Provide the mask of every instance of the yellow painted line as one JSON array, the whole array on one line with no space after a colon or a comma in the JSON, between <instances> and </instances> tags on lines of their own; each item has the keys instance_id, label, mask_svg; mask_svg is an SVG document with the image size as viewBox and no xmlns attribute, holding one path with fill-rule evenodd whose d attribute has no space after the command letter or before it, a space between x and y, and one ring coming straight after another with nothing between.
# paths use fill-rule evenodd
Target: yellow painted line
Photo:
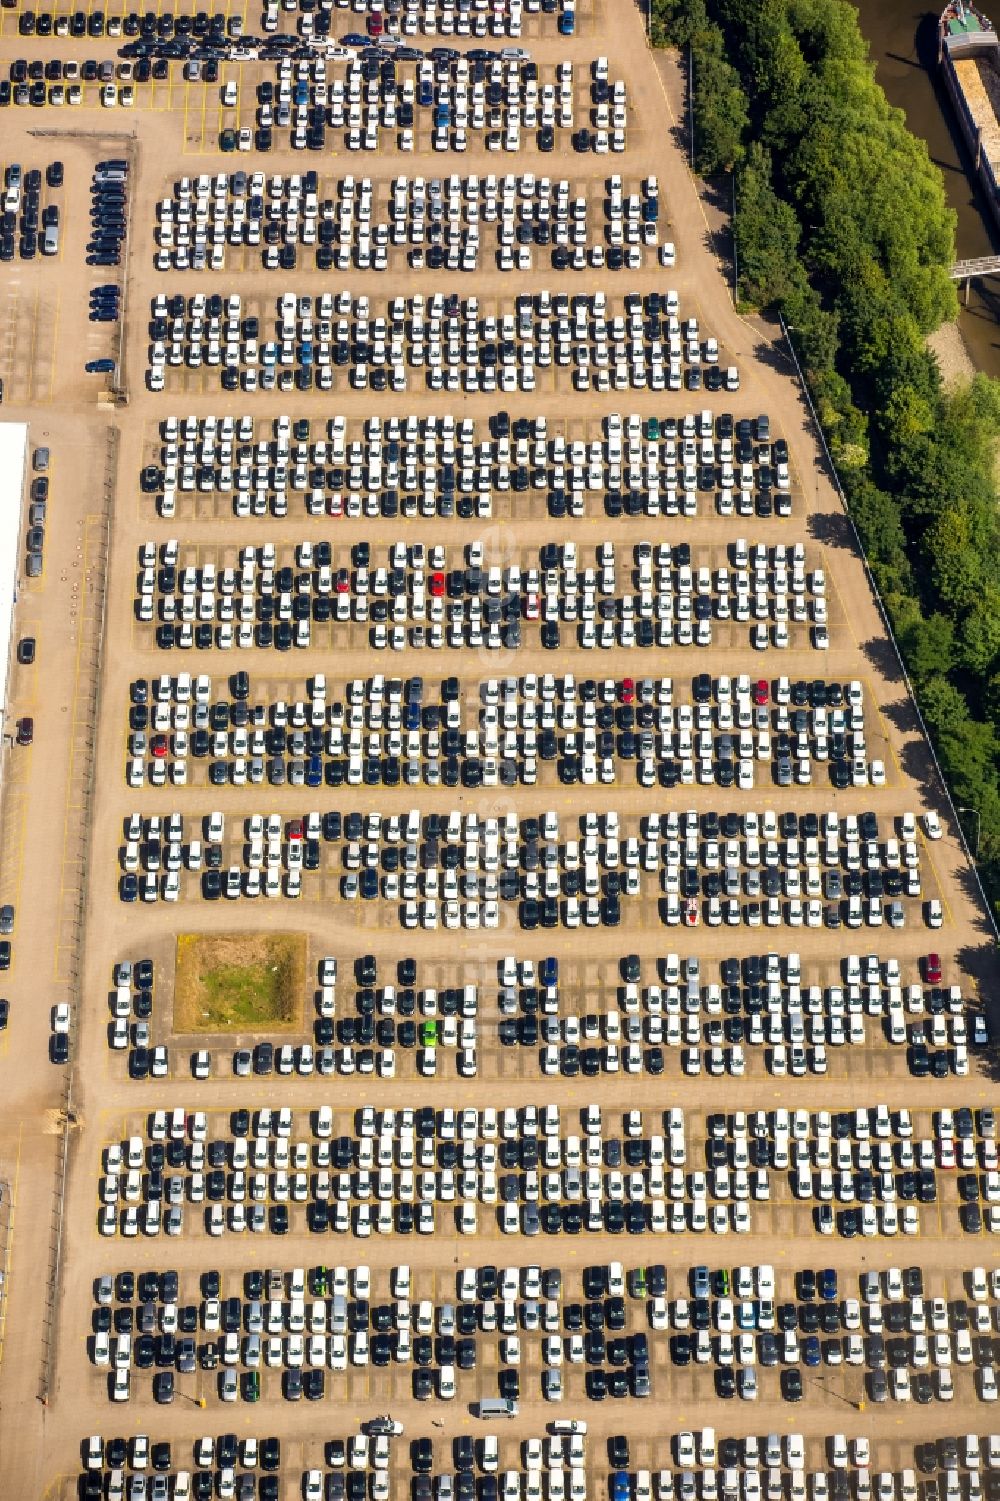
<instances>
[{"instance_id":1,"label":"yellow painted line","mask_svg":"<svg viewBox=\"0 0 1000 1501\"><path fill-rule=\"evenodd\" d=\"M902 772L901 765L891 739L886 721L871 676L866 674L863 680L868 689L869 695L881 728L882 736L887 743L892 760L898 775L902 780Z\"/></svg>"}]
</instances>

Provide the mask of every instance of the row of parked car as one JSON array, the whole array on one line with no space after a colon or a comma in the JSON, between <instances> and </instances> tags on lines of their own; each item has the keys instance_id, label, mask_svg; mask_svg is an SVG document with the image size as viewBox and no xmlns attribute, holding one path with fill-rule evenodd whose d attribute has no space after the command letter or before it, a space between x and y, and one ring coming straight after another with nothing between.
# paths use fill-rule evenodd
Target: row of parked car
<instances>
[{"instance_id":1,"label":"row of parked car","mask_svg":"<svg viewBox=\"0 0 1000 1501\"><path fill-rule=\"evenodd\" d=\"M669 311L676 293L625 294L617 313L604 290L586 294L520 294L495 314L481 315L478 297L439 294L379 299L347 293L311 295L281 294L270 340L246 335L236 294L227 297L225 317L208 312L205 294L181 300L152 299L152 341L148 350L150 390L165 390L168 369L219 367L223 389L334 389L336 369L347 366L352 389L407 390L408 370L424 370L427 388L436 391L530 391L536 389L538 371L553 370L555 379L577 390L682 389L701 390L703 364L717 371L712 388L737 390L740 380L735 365L723 376L717 339L703 336L697 319Z\"/></svg>"},{"instance_id":2,"label":"row of parked car","mask_svg":"<svg viewBox=\"0 0 1000 1501\"><path fill-rule=\"evenodd\" d=\"M318 270L387 270L403 255L412 270L475 271L479 266L483 224L496 226L485 235L495 243L495 260L499 270L532 269L535 247L548 248L553 269L643 269L643 247L653 248L661 265L674 265L673 242L658 243L659 194L655 178L645 180L639 192L625 194L620 174L609 179L602 203L603 235L595 241L589 219L599 212L589 204L586 189L571 199L569 179L536 178L534 173L440 178L397 176L388 185L387 201L375 210L375 186L371 178L340 178L332 185L336 195L321 199L317 171L288 176L240 172L179 179L157 208L155 265L158 270L225 270L228 245L260 249L264 269L295 270L298 246L313 250Z\"/></svg>"},{"instance_id":3,"label":"row of parked car","mask_svg":"<svg viewBox=\"0 0 1000 1501\"><path fill-rule=\"evenodd\" d=\"M45 257L58 253L60 216L58 205L50 201L42 208L42 172L38 169L29 169L26 173L19 163L9 163L4 170L2 197L2 217L0 221L0 262L11 262L18 256L25 260L32 260L40 249ZM63 167L61 161L53 161L45 170L45 185L51 189L61 186L63 181Z\"/></svg>"},{"instance_id":4,"label":"row of parked car","mask_svg":"<svg viewBox=\"0 0 1000 1501\"><path fill-rule=\"evenodd\" d=\"M86 247L87 264L104 267L120 266L122 249L128 230L128 161L124 157L100 160L94 170L91 192L91 222L90 239ZM105 302L117 312L117 292L113 292L98 299L98 312Z\"/></svg>"},{"instance_id":5,"label":"row of parked car","mask_svg":"<svg viewBox=\"0 0 1000 1501\"><path fill-rule=\"evenodd\" d=\"M164 40L177 36L192 36L200 39L215 36L236 38L242 34L244 23L242 14L227 16L224 12L191 14L169 11L160 12L131 10L109 13L99 6L90 10L58 11L37 7L21 10L18 15L19 35L43 38L82 38L159 37Z\"/></svg>"},{"instance_id":6,"label":"row of parked car","mask_svg":"<svg viewBox=\"0 0 1000 1501\"><path fill-rule=\"evenodd\" d=\"M225 127L219 140L223 150L242 145L243 132L257 153L273 149L276 129L282 131L281 142L296 150L324 150L330 129L348 151L378 151L389 131L397 150L410 152L426 141L435 151L464 153L472 143L494 151L518 151L530 131L540 152L553 152L562 132L572 131L577 115L577 82L571 60L540 68L522 48L474 49L464 54L449 48L434 48L427 58L413 48L390 49L385 46L364 48L357 56L339 48L282 57L276 64L274 83L267 78L257 85L256 129ZM586 97L588 123L575 132L572 143L577 151L625 152L628 115L625 81L609 81L607 58L596 59Z\"/></svg>"},{"instance_id":7,"label":"row of parked car","mask_svg":"<svg viewBox=\"0 0 1000 1501\"><path fill-rule=\"evenodd\" d=\"M481 543L466 548L467 567L449 566L448 552L441 546L411 557L401 543L386 550L386 563L373 565L367 543L353 548L354 567L335 566L331 544L304 542L294 549L294 563L278 564L273 546L240 548L240 567L215 565L216 548L201 547L198 564L156 566L157 544L149 542L140 547L135 610L137 620L152 626L159 649L308 648L313 640L313 623L327 626L331 636L352 625L368 626L367 641L374 649L515 649L526 635L550 652L574 642L582 650L710 645L715 630L749 625L748 640L757 651L795 646L824 650L830 645L825 571L807 572L802 544L769 567L767 548L757 548L753 570L708 566L676 561L691 556L687 545L658 544L655 555L651 544L639 544L638 568L619 583L613 543L598 544L591 564L577 555L576 543L548 544L503 567L486 565ZM867 785L869 772L853 777L854 785Z\"/></svg>"},{"instance_id":8,"label":"row of parked car","mask_svg":"<svg viewBox=\"0 0 1000 1501\"><path fill-rule=\"evenodd\" d=\"M40 446L33 451L28 510L28 523L25 535L25 572L28 579L39 578L43 571L45 534L50 487L49 464L49 448ZM34 661L34 643L33 638L30 660ZM30 739L22 741L19 735L19 743L30 743Z\"/></svg>"},{"instance_id":9,"label":"row of parked car","mask_svg":"<svg viewBox=\"0 0 1000 1501\"><path fill-rule=\"evenodd\" d=\"M191 701L191 674L183 673L184 700L175 695L174 679L165 673L153 680L153 703L133 703L129 714L126 776L130 786L182 784L198 776L197 760L205 760L211 785L244 785L255 780L254 758L271 757L267 779L305 786L319 756L325 785L480 783L494 776L501 785L537 782L539 763L550 764L563 785L613 783L634 773L641 786L725 782L734 777L735 752L751 764L768 763L777 786L791 784L793 755L803 779L802 762L828 763L836 786L841 762L860 762L875 785L885 777L870 777L865 739L861 685L833 683L777 680L773 706L767 680L719 679L719 701L713 708L709 674L694 679L694 702L674 702L673 679L582 680L545 675L539 700L537 678L490 680L478 685L478 705L471 707L457 680L445 680L419 704L411 700L413 679L376 678L350 681L332 702L326 701L326 675L316 675L322 690L296 702ZM843 894L839 888L825 893L831 899Z\"/></svg>"},{"instance_id":10,"label":"row of parked car","mask_svg":"<svg viewBox=\"0 0 1000 1501\"><path fill-rule=\"evenodd\" d=\"M660 918L667 925L740 925L840 926L840 905L824 913L822 861L842 872L843 920L851 927L906 924L903 899L921 896L919 851L911 840L905 865L897 840L879 843L877 815L846 816L841 844L839 816L830 824L822 858L818 838L799 843L796 815L744 814L744 833L720 842L721 820L712 814L717 837L701 843L695 814L691 831L682 830L676 814L647 816L629 834L615 814L580 816L580 838L560 839L556 815L525 822L457 818L414 811L404 817L352 814L336 825L340 854L324 858L320 841L320 814L290 821L285 838L281 818L270 814L258 851L230 840L228 870L220 843L206 850L201 894L209 899L303 894L303 874L344 872L337 877L341 898L399 902L402 926L499 926L499 902L516 903L522 928L619 924L622 899L642 896L647 874L659 872ZM146 901L179 900L185 880L183 817L169 843L166 875L161 877L161 836L136 812L127 821L127 843L137 846L120 884L122 901L131 902L141 894ZM936 897L924 909L925 922L939 926L942 914ZM793 831L778 841L779 828Z\"/></svg>"},{"instance_id":11,"label":"row of parked car","mask_svg":"<svg viewBox=\"0 0 1000 1501\"><path fill-rule=\"evenodd\" d=\"M901 985L898 960L885 965L896 978L881 984L878 957L873 955L876 980L863 987L859 982L823 986L784 982L777 954L721 961L722 983L701 984L701 961L689 955L682 984L679 957L668 954L661 972L677 976L671 982L641 986L634 980L618 990L617 1004L604 1011L573 987L568 1003L557 981L542 985L524 979L524 961L517 965L518 981L503 983L498 994L500 1045L536 1050L542 1071L549 1074L637 1071L637 1067L659 1075L673 1047L686 1074L743 1074L757 1047L770 1074L779 1077L828 1072L831 1050L873 1043L866 1017L875 1017L878 1035L891 1044L907 1046L907 1062L916 1077L944 1077L968 1067L969 1048L985 1047L990 1036L984 1012L963 1002L961 986L942 987L939 955L928 955L924 968L938 983ZM850 955L845 968L860 970L860 958ZM740 985L741 975L758 977Z\"/></svg>"},{"instance_id":12,"label":"row of parked car","mask_svg":"<svg viewBox=\"0 0 1000 1501\"><path fill-rule=\"evenodd\" d=\"M554 17L557 31L564 35L573 35L575 27L576 0L352 0L322 0L317 10L334 22L338 11L348 10L364 16L367 36L373 38L430 35L475 37L502 36L521 37L525 23L532 30L539 29L543 35L552 27L549 18ZM308 18L315 19L311 10L294 0L290 7L296 16L296 27L303 33L302 23ZM264 24L267 31L267 17L275 7L274 0L264 0Z\"/></svg>"},{"instance_id":13,"label":"row of parked car","mask_svg":"<svg viewBox=\"0 0 1000 1501\"><path fill-rule=\"evenodd\" d=\"M800 1111L709 1116L703 1123L707 1169L689 1168L686 1115L676 1107L664 1113L664 1130L646 1136L640 1110L625 1111L622 1135L605 1135L599 1106L581 1111L585 1135L561 1135L557 1109L378 1112L367 1106L351 1120L323 1106L311 1116L312 1141L295 1140L292 1108L234 1111L230 1137L208 1142L204 1112L157 1111L148 1119L149 1146L137 1135L105 1151L100 1228L103 1235L183 1234L185 1204L205 1205L205 1228L214 1237L230 1232L287 1233L295 1204L305 1205L305 1225L315 1234L430 1234L441 1228L435 1206L453 1204L458 1233L476 1233L480 1201L504 1234L664 1233L749 1231L753 1209L772 1198L772 1179L800 1201L815 1197L817 1229L834 1229L832 1199L861 1204L839 1212L842 1235L918 1234L917 1203L937 1202L937 1166L996 1161L995 1123L979 1119L980 1140L960 1133L974 1128L972 1112L937 1112L932 1136L915 1138L911 1112L880 1106L839 1113Z\"/></svg>"},{"instance_id":14,"label":"row of parked car","mask_svg":"<svg viewBox=\"0 0 1000 1501\"><path fill-rule=\"evenodd\" d=\"M318 437L309 419L281 418L255 429L252 417L165 418L154 461L144 464L139 478L143 493L156 495L159 515L173 517L178 500L201 509L205 495L225 497L235 516L287 516L290 496L301 495L306 513L317 516L438 515L466 519L494 514L495 502L504 500L522 516L540 494L550 515L584 517L596 496L608 515L698 514L699 495L717 489L717 509L729 513L791 516L793 479L785 440L771 441L766 413L754 420L707 412L661 419L609 413L602 423L602 436L573 437L570 422L495 414L487 425L449 414L365 419L349 438L344 416L330 418ZM743 537L726 549L726 561L741 570L750 566L751 548ZM690 563L690 544L678 541L663 557ZM776 563L800 556L783 544L774 554ZM426 557L425 544L414 544L415 556ZM754 545L754 567L759 559L761 543Z\"/></svg>"}]
</instances>

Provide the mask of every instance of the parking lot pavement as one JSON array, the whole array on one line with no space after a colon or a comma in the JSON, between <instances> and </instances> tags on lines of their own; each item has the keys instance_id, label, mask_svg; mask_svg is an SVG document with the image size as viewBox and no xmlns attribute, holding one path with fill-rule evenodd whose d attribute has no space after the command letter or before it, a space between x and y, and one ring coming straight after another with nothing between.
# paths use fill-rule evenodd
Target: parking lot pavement
<instances>
[{"instance_id":1,"label":"parking lot pavement","mask_svg":"<svg viewBox=\"0 0 1000 1501\"><path fill-rule=\"evenodd\" d=\"M327 127L334 160L289 148L289 126L276 125L271 150L221 154L219 131L261 127L254 112L269 102L257 90L264 83L302 87L315 105L318 79L281 79L277 62L223 62L216 84L182 79L183 61L167 68L168 77L137 85L134 105L97 103L95 79L80 107L10 105L5 114L5 157L33 166L42 140L66 161L65 226L58 262L16 263L0 301L0 374L5 380L5 404L45 428L54 468L42 586L28 585L18 606L18 627L36 630L39 656L35 679L16 669L19 713L33 713L37 724L27 773L23 747L10 750L4 798L4 898L17 901L10 1026L4 1037L9 1102L2 1153L5 1179L14 1184L15 1225L6 1273L6 1327L0 1369L5 1468L25 1496L78 1493L82 1438L147 1433L173 1442L172 1469L194 1469L192 1440L233 1427L242 1436L280 1434L283 1445L281 1501L302 1494L304 1471L338 1469L315 1439L317 1408L279 1396L283 1363L265 1369L264 1399L251 1411L231 1408L214 1394L217 1369L178 1374L177 1401L156 1405L150 1396L154 1367L133 1371L134 1395L126 1406L108 1402L105 1369L91 1367L86 1340L101 1332L93 1327L95 1278L132 1267L136 1272L177 1268L187 1298L202 1272L216 1265L228 1294L247 1270L340 1263L371 1266L376 1286L405 1258L423 1295L448 1303L448 1277L489 1260L517 1267L558 1265L575 1291L584 1265L663 1260L672 1299L683 1296L696 1261L732 1275L739 1264L776 1267L779 1295L789 1297L793 1270L830 1267L855 1288L861 1268L922 1267L928 1298L973 1302L961 1276L977 1265L991 1266L992 1139L975 1124L972 1138L957 1132L953 1158L940 1111L993 1104L988 1065L970 1045L966 1073L959 1073L961 1033L990 1002L996 982L985 920L970 897L969 873L949 820L942 839L903 833L904 815L944 811L898 672L884 648L884 633L796 390L779 353L734 313L721 271L703 252L706 232L694 186L668 124L678 117L681 75L674 63L655 68L643 42L640 10L582 4L574 35L558 36L552 16L526 11L521 35L490 38L485 45L527 45L539 64L540 84L558 84L557 67L573 62L573 126L559 126L549 155L526 124L520 154L488 150L471 124L466 150L433 151L432 124L417 122L413 153L399 149L398 131L410 127L379 121L379 153L350 150L349 121ZM911 837L922 890L905 898L906 926L857 929L723 924L717 932L705 915L693 932L661 921L660 868L642 873L642 893L621 897L622 927L524 930L513 899L501 902L497 927L401 930L400 897L344 899L343 834L321 845L326 869L303 872L302 898L221 900L216 906L198 894L203 871L191 864L190 842L206 843L202 822L222 810L226 820L225 861L237 867L241 892L257 858L243 820L274 815L282 882L289 876L287 827L312 811L378 816L380 858L389 819L412 808L423 818L454 813L516 824L518 863L547 842L521 830L521 821L557 814L563 839L592 810L605 841L608 814L616 814L627 839L651 812L724 816L792 811L841 820L874 811L884 841ZM232 740L209 759L233 765L225 784L204 775L205 761L176 738L198 729L173 722L160 732L131 722L127 733L169 733L169 755L124 743L134 682L166 674L208 675L210 700L228 699L227 678L244 669L249 676L249 703L305 702L309 679L325 675L331 709L352 679L369 686L376 675L423 680L426 704L432 687L454 674L463 704L462 764L489 760L492 729L481 686L494 678L571 674L613 684L617 715L626 678L672 679L674 704L694 706L695 682L703 672L711 679L712 713L718 716L720 681L861 683L866 784L834 787L827 762L815 755L821 724L808 725L810 783L773 780L755 744L754 792L724 785L717 778L733 747L715 743L704 751L711 777L689 779L678 740L676 785L659 781L664 745L654 745L656 784L642 786L630 765L630 742L593 749L595 782L588 783L587 745L581 749L580 780L557 781L557 766L574 753L558 744L556 762L539 756L535 782L524 778L523 742L514 747L516 781L508 786L485 767L444 783L446 757L420 745L420 771L442 761L442 784L354 781L349 738L344 749L323 749L322 786L298 785L297 742L265 753L280 758L286 781L240 785L234 764L241 758ZM573 389L573 367L537 365L539 378L509 393L462 389L461 367L441 358L443 390L428 389L425 366L405 369L406 391L363 389L337 370L332 396L302 379L317 361L302 360L304 329L296 302L290 389L221 390L220 366L171 365L167 345L181 344L181 356L202 334L193 335L185 301L185 329L164 343L167 395L148 390L142 379L161 333L153 333L149 316L157 298L240 295L242 316L281 322L280 298L347 291L381 316L391 296L478 298L482 320L509 311L517 324L517 298L531 297L531 347L545 348L545 296L592 299L602 292L616 312L626 299L677 292L681 317L698 319L700 369L710 338L719 341L719 367L739 369L739 390L600 389L595 369ZM541 1337L526 1332L521 1350L522 1406L516 1422L502 1425L502 1465L526 1501L534 1495L520 1442L541 1435L553 1416L585 1417L588 1434L587 1490L602 1494L613 1468L633 1473L629 1492L644 1501L642 1470L668 1468L685 1499L708 1489L691 1488L671 1451L670 1434L712 1420L720 1435L799 1431L809 1439L808 1465L824 1470L824 1441L831 1433L867 1434L873 1441L872 1470L905 1470L914 1463L914 1443L962 1424L986 1430L991 1408L972 1397L976 1385L957 1342L952 1351L957 1399L951 1407L933 1392L923 1411L923 1381L911 1386L911 1401L872 1396L871 1371L824 1355L822 1365L795 1364L807 1378L803 1402L780 1401L774 1372L760 1362L760 1396L729 1405L716 1386L714 1358L680 1367L671 1361L669 1340L680 1328L642 1331L643 1299L629 1299L629 1332L655 1335L650 1406L640 1399L594 1401L583 1395L583 1371L574 1363L562 1409L541 1399ZM410 1227L409 1182L382 1184L387 1197L364 1198L348 1183L349 1215L368 1225L361 1208L390 1209L365 1237L306 1229L307 1200L321 1201L310 1178L334 1170L311 1160L306 1168L273 1161L270 1137L260 1197L266 1226L273 1209L290 1209L287 1236L239 1228L241 1200L230 1197L233 1111L286 1108L294 1112L295 1140L311 1156L322 1139L313 1135L310 1114L335 1104L337 1134L356 1149L355 1110L502 1110L559 1103L563 1145L540 1210L558 1209L534 1236L532 1165L496 1169L525 1183L454 1183L457 1168L442 1160L427 1171L425 1207L433 1208L434 1232ZM169 648L159 614L183 589L159 578L160 550L176 538L181 567L240 566L240 550L273 548L280 565L304 572L301 549L328 543L331 563L356 572L353 548L369 543L374 567L389 566L390 548L404 547L403 582L385 588L401 618L383 621L365 616L355 578L345 620L312 622L307 644L285 656L256 636L230 650L220 593L208 597L212 627L188 651L183 631ZM302 997L302 1028L285 1036L235 1032L229 1035L177 1032L172 1021L174 943L179 927L195 932L300 931L308 940L308 984ZM305 241L305 202L294 268L264 270L261 245L227 243L217 270L157 269L154 256L178 248L180 195L173 185L186 175L261 171L288 180L316 167L318 223L338 221L337 251L350 240L352 264L324 272L315 263L315 249ZM670 591L681 596L674 567L711 568L711 645L632 644L626 631L604 648L586 649L564 612L573 584L566 582L567 543L596 570L598 549L613 543L616 552L615 627L627 625L626 598L642 592L638 548L687 545L692 557L671 559ZM542 549L555 546L554 615L530 619L530 590L518 587L522 643L471 636L432 657L428 635L435 623L410 614L416 560L440 545L451 570L479 566L465 549L483 543L483 567L542 569ZM390 180L404 175L425 180L478 176L480 246L475 270L450 270L407 260L418 247L390 246L386 274L375 268L378 237L373 235L370 267L363 264L362 187L349 190L358 216L322 215L319 202L347 198L344 178L371 178L375 224L389 223ZM285 422L289 445L334 440L327 426L342 417L346 445L369 437L363 428L374 417L404 424L394 438L387 424L383 447L407 441L408 420L418 447L382 461L401 463L400 483L353 483L351 466L314 452L301 456L323 479L279 480L276 449L242 456L248 488L195 445L189 461L203 472L188 489L182 461L170 503L162 424L172 416L204 437L207 421L252 419L253 432L240 442L277 444ZM326 1394L346 1397L360 1418L391 1409L406 1425L406 1439L430 1435L439 1447L455 1436L483 1433L469 1402L499 1388L499 1334L476 1336L483 1348L475 1372L462 1372L456 1400L412 1398L412 1373L397 1368L326 1369ZM490 175L531 171L535 196L523 198L542 211L541 178L571 183L568 197L586 197L587 262L580 270L552 265L552 245L514 240L515 270L506 269L488 217ZM51 1006L64 1001L81 961L68 1035L75 1069L53 1386L45 1409L35 1400L41 1367L40 1329L48 1317L45 1268L51 1245L62 1075L49 1061ZM72 690L92 593L79 575L94 577L94 517L110 451L115 503L98 725L84 750L75 750L85 707L99 702L89 688ZM754 452L746 485L731 486L724 465L730 460L721 445L711 456L713 470L687 480L666 445L683 439L683 416L712 413L713 443L725 441L719 418L770 418L769 460ZM117 267L85 267L85 228L94 162L126 155L131 161L127 255ZM184 820L183 907L162 899L166 870L155 872L156 902L122 903L117 895L131 841L146 862L150 816ZM791 641L779 647L771 634L782 622L776 614L776 547L802 546L810 577L821 569L831 638L826 650L808 644L816 615L797 621L790 605ZM623 176L623 194L650 199L647 186L656 177L659 240L676 243L676 265L661 265L648 244L634 269L611 265L614 175ZM718 612L717 569L739 570L729 553L739 537L768 549L767 652L751 645L753 620L737 621L738 588L730 591L729 616ZM629 1166L644 1178L620 1184L614 1157L625 1158L625 1114L643 1111L641 1142L652 1142L666 1109L684 1112L686 1160L660 1190L657 1163ZM606 53L610 82L627 82L627 137L625 151L574 152L564 138L602 104L592 96L595 58ZM427 456L427 418L471 423L471 442L495 441L490 420L508 409L513 450L490 449L468 485L458 471L445 475L444 448ZM22 37L10 10L1 11L3 61L116 61L121 38ZM167 1167L145 1154L156 1145L154 1111L206 1112L213 1152L226 1154L226 1166L203 1168L188 1155L195 1143L185 1140L183 1161ZM578 1223L573 1138L583 1134L580 1111L599 1102L610 1161L591 1167L601 1175L600 1210L589 1229ZM350 981L353 960L374 955L382 986L402 956L413 955L416 990L438 993L433 1015L414 997L414 1013L390 1012ZM876 1152L854 1130L835 1141L844 1158L835 1171L824 1111L911 1112L912 1139L891 1125ZM118 325L93 322L83 316L95 281L123 285L125 366L103 376L83 373L84 361L118 357ZM742 1039L722 1006L723 964L775 952L786 966L774 980L739 979ZM156 1173L177 1178L183 1208L181 1234L124 1233L156 1197ZM148 957L153 963L150 1016L141 1016L140 987L122 1000L127 1014L116 1017L117 987L112 990L112 965ZM663 970L675 949L680 964L699 959L698 1036ZM136 1136L144 1158L138 1185L127 1169L112 1193L102 1151ZM555 997L528 981L523 966L504 997L503 961L560 964ZM801 1111L802 1181L794 1181L793 1164L783 1162L782 1110ZM92 813L72 791L65 802L50 791L68 784L68 767L93 766L96 782ZM335 954L340 966L333 1016L315 999L317 964ZM526 453L527 487L516 445L536 441L537 421L546 419L546 442L587 445L563 457L555 446L542 457ZM58 919L87 875L86 943ZM153 236L164 194L178 200L173 248ZM408 1449L391 1460L392 1488L416 1487ZM874 952L879 962L876 982L852 979L844 965ZM774 984L766 1032L757 1033L755 985ZM253 1072L259 1042L292 1048L290 1056L271 1057L272 1073ZM606 1440L621 1432L632 1440L627 1464L612 1466ZM54 975L40 986L26 954L53 952ZM617 1210L642 1211L643 1233L619 1235ZM457 1208L475 1208L479 1235L454 1234ZM622 414L624 450L620 462L611 451L610 412ZM941 900L941 932L926 929L920 902ZM83 863L70 839L82 825L92 830L90 857ZM112 413L96 405L113 384L129 401ZM235 374L268 368L247 356L242 328ZM154 761L191 768L156 786ZM301 26L310 12L279 11L282 34ZM336 27L366 26L362 12L336 10ZM115 1236L99 1233L100 1194L111 1211ZM744 1167L753 1112L768 1112ZM754 1197L764 1180L748 1179L748 1197L736 1175L766 1173L769 1197ZM941 951L940 981L929 979L925 960L935 947ZM193 1054L209 1052L208 1078L193 1077ZM911 1343L913 1377L923 1377L923 1348ZM639 978L627 981L619 960L634 953ZM457 70L439 81L457 108ZM462 1015L466 984L478 989L472 1015ZM912 1501L900 1482L879 1501ZM424 48L455 39L441 34L412 38ZM235 181L227 188L226 215L238 215ZM220 89L237 83L237 105L222 105ZM136 619L136 599L153 602L151 620ZM662 1214L676 1216L677 1234L659 1234ZM852 984L865 985L860 1012L850 1008ZM143 1060L152 1074L143 1084L127 1076ZM800 954L801 976L797 983L787 969L788 955ZM39 138L28 133L42 120L60 134ZM931 1054L939 1054L949 1072L930 1076ZM434 1470L450 1474L453 1464L436 1450ZM333 1421L331 1437L351 1435L346 1419ZM130 762L144 761L135 786L127 785ZM140 817L139 837L127 839L126 819ZM154 587L144 594L140 568L151 567ZM465 209L455 221L461 234L475 222ZM648 1065L657 1048L663 1053L663 1075ZM872 784L872 765L882 763L885 785ZM717 717L711 726L715 741L730 733ZM398 755L388 742L376 748L390 764ZM504 1233L499 1216L504 1207L517 1211ZM654 371L652 349L633 368ZM612 782L602 782L600 761L611 760ZM791 515L778 515L777 498L788 495ZM762 484L762 465L774 464L773 484ZM154 558L139 565L140 547L151 544ZM852 1473L851 1498L868 1495ZM713 876L699 847L700 879ZM392 1022L369 1042L368 1025ZM785 732L775 720L766 729L774 741ZM438 1055L433 1079L426 1067L432 1047ZM257 31L260 18L247 12L245 29ZM777 456L777 441L788 443L787 462ZM561 737L575 733L567 722L555 727ZM108 428L114 426L117 447L108 450ZM308 1174L304 1186L281 1174ZM827 1076L815 1067L826 1049ZM448 377L459 376L459 390L447 390ZM613 725L615 735L632 733L630 725ZM789 464L786 490L777 466ZM359 466L372 461L368 452L356 452ZM294 432L308 418L308 439ZM579 458L586 486L572 472ZM925 986L920 995L892 987ZM406 475L408 456L414 463L413 484Z\"/></svg>"}]
</instances>

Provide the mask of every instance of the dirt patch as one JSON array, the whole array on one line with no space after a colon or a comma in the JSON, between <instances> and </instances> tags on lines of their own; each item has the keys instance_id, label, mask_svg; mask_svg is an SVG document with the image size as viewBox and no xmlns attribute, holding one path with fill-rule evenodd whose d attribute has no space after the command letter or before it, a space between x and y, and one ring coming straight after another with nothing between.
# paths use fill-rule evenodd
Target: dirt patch
<instances>
[{"instance_id":1,"label":"dirt patch","mask_svg":"<svg viewBox=\"0 0 1000 1501\"><path fill-rule=\"evenodd\" d=\"M936 357L945 389L950 391L963 384L975 375L976 369L958 326L957 322L945 322L927 338L927 343L931 351Z\"/></svg>"},{"instance_id":2,"label":"dirt patch","mask_svg":"<svg viewBox=\"0 0 1000 1501\"><path fill-rule=\"evenodd\" d=\"M223 1033L301 1029L306 971L306 936L302 934L238 934L182 934L177 937L174 1000L174 1031Z\"/></svg>"}]
</instances>

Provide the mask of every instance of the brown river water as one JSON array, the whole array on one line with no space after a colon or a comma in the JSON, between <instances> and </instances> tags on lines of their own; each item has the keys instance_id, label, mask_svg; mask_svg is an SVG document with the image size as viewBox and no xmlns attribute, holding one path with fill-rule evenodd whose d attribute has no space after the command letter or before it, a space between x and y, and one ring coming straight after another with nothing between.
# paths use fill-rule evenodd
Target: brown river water
<instances>
[{"instance_id":1,"label":"brown river water","mask_svg":"<svg viewBox=\"0 0 1000 1501\"><path fill-rule=\"evenodd\" d=\"M936 76L937 9L927 10L914 0L860 0L858 7L862 30L869 43L877 79L891 104L905 111L910 130L927 142L931 158L943 172L948 201L957 214L957 249L960 259L1000 252L1000 237L973 176L972 165L954 119L950 103ZM975 365L990 375L1000 377L1000 277L973 282L967 311L963 308L959 326ZM981 0L983 11L1000 27L1000 0Z\"/></svg>"}]
</instances>

